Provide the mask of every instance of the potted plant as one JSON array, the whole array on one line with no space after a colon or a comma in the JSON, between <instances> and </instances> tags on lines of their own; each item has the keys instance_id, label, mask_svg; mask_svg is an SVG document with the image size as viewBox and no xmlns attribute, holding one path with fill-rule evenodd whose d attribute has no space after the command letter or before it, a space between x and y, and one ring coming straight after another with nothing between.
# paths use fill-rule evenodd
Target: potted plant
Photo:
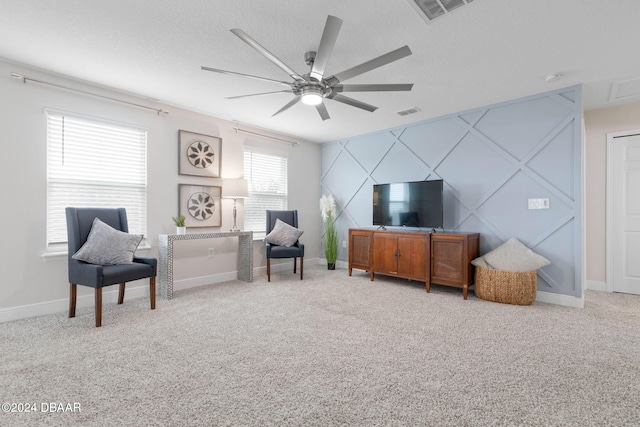
<instances>
[{"instance_id":1,"label":"potted plant","mask_svg":"<svg viewBox=\"0 0 640 427\"><path fill-rule=\"evenodd\" d=\"M329 270L334 270L338 252L337 232L335 227L336 203L334 197L331 195L323 195L320 200L320 208L325 227L324 244L324 248L327 265Z\"/></svg>"},{"instance_id":2,"label":"potted plant","mask_svg":"<svg viewBox=\"0 0 640 427\"><path fill-rule=\"evenodd\" d=\"M173 220L177 228L176 229L176 234L181 235L186 234L186 230L185 221L186 219L184 215L180 215L176 217L172 217Z\"/></svg>"}]
</instances>

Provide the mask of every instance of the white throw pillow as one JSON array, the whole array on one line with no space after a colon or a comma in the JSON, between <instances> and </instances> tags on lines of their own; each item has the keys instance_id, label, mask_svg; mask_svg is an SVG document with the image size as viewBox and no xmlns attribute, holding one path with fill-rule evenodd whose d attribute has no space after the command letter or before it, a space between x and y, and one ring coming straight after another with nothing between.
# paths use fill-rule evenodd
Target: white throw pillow
<instances>
[{"instance_id":1,"label":"white throw pillow","mask_svg":"<svg viewBox=\"0 0 640 427\"><path fill-rule=\"evenodd\" d=\"M94 220L86 242L72 257L72 258L94 264L102 265L131 264L136 250L143 237L142 235L129 234L115 229L97 218Z\"/></svg>"},{"instance_id":2,"label":"white throw pillow","mask_svg":"<svg viewBox=\"0 0 640 427\"><path fill-rule=\"evenodd\" d=\"M270 233L264 239L266 242L282 246L291 247L297 242L299 238L304 232L284 222L277 218L274 227Z\"/></svg>"},{"instance_id":3,"label":"white throw pillow","mask_svg":"<svg viewBox=\"0 0 640 427\"><path fill-rule=\"evenodd\" d=\"M541 255L537 254L527 247L517 239L512 237L500 246L482 257L488 266L495 269L510 271L522 272L533 271L550 264L550 261Z\"/></svg>"}]
</instances>

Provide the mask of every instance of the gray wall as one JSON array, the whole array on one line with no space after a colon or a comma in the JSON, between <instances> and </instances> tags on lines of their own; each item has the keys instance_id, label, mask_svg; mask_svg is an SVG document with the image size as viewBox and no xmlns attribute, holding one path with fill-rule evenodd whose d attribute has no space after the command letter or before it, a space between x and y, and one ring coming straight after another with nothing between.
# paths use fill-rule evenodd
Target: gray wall
<instances>
[{"instance_id":1,"label":"gray wall","mask_svg":"<svg viewBox=\"0 0 640 427\"><path fill-rule=\"evenodd\" d=\"M289 205L300 210L301 226L305 231L303 238L307 247L306 258L309 263L319 257L321 222L318 207L320 183L320 148L319 144L302 141L295 147L251 134L235 131L237 123L150 101L0 60L0 106L1 152L0 159L0 194L3 200L0 220L5 226L0 253L0 275L2 282L0 297L0 322L67 310L69 290L66 253L51 253L46 246L46 121L45 108L52 108L135 125L148 129L148 175L147 242L150 248L138 252L144 256L157 256L158 235L176 232L171 217L178 213L178 184L223 185L219 179L178 175L178 130L182 129L222 138L222 178L243 177L243 146L247 144L281 152L289 157ZM235 278L237 238L181 242L174 255L174 290L229 280ZM91 93L144 105L150 105L170 111L169 115L161 115L127 105L35 83L24 83L10 77L11 72ZM192 229L187 232L209 232L229 230L233 223L233 200L222 199L222 227ZM259 275L265 271L264 243L257 240L254 244L254 267ZM144 280L127 284L127 298L143 297L149 288ZM93 289L81 285L78 290L78 307L93 307ZM112 286L104 291L104 304L116 302L117 288ZM242 227L244 215L243 202L238 201L238 225ZM266 131L243 125L239 128L261 133ZM294 140L286 135L267 132L270 136ZM215 256L208 257L208 248L215 248Z\"/></svg>"},{"instance_id":2,"label":"gray wall","mask_svg":"<svg viewBox=\"0 0 640 427\"><path fill-rule=\"evenodd\" d=\"M337 225L341 242L347 241L348 228L372 226L372 184L379 183L440 179L444 179L445 231L481 232L481 254L490 251L510 237L515 237L532 249L550 260L551 264L538 271L538 290L546 292L582 298L581 186L582 142L581 101L581 86L569 88L494 105L326 144L322 148L322 193L335 195L338 205ZM528 210L528 198L549 198L551 208L544 210ZM347 248L340 247L339 260L347 261Z\"/></svg>"}]
</instances>

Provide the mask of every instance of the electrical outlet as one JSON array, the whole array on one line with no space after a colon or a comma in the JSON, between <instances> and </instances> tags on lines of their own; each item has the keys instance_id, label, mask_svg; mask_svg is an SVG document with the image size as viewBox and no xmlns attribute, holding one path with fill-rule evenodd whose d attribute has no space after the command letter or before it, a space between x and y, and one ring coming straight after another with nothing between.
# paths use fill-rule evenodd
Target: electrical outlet
<instances>
[{"instance_id":1,"label":"electrical outlet","mask_svg":"<svg viewBox=\"0 0 640 427\"><path fill-rule=\"evenodd\" d=\"M213 257L215 253L214 248L209 248L208 251L208 257Z\"/></svg>"},{"instance_id":2,"label":"electrical outlet","mask_svg":"<svg viewBox=\"0 0 640 427\"><path fill-rule=\"evenodd\" d=\"M528 201L528 209L549 209L549 199L547 198L529 198Z\"/></svg>"}]
</instances>

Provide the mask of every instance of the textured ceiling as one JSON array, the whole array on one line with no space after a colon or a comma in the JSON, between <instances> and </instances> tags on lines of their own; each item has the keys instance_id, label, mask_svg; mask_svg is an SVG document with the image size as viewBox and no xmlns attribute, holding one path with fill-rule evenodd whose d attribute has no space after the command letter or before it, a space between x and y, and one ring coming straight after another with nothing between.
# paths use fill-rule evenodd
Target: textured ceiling
<instances>
[{"instance_id":1,"label":"textured ceiling","mask_svg":"<svg viewBox=\"0 0 640 427\"><path fill-rule=\"evenodd\" d=\"M427 25L406 0L263 0L259 1L93 0L0 0L0 58L229 120L234 120L316 142L335 140L576 84L584 84L584 106L587 110L640 101L637 95L609 102L612 84L640 77L640 56L635 52L640 44L640 2L636 0L478 0ZM229 31L232 27L242 29L301 75L309 71L303 57L306 51L317 49L326 18L331 13L344 21L326 72L334 74L407 44L414 55L344 82L349 83L415 83L412 92L356 93L349 96L380 107L373 114L329 100L325 102L331 119L323 122L313 107L298 104L275 117L271 116L291 99L290 93L228 100L224 97L280 90L277 84L202 71L201 65L287 81L289 76ZM555 83L545 83L544 75L557 72L565 76ZM402 117L395 112L418 106L420 113Z\"/></svg>"}]
</instances>

